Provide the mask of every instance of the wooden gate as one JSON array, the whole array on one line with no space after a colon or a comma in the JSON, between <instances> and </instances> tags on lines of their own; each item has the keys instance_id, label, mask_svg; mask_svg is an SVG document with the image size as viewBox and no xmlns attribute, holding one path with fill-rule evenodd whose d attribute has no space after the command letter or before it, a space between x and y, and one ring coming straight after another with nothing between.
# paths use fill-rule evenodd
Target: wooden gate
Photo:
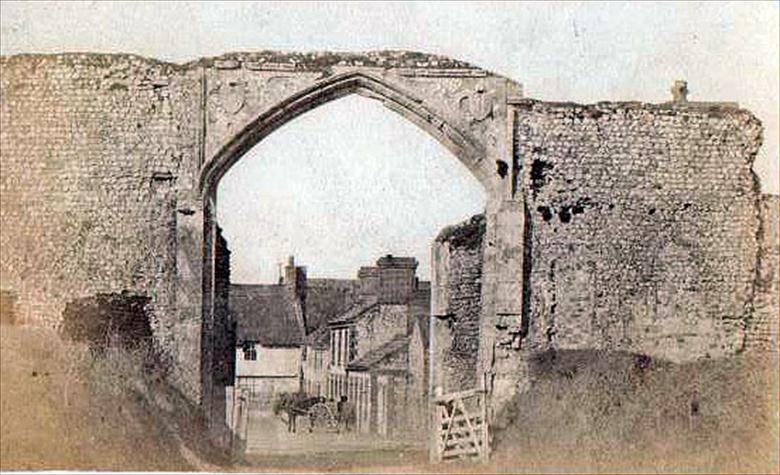
<instances>
[{"instance_id":1,"label":"wooden gate","mask_svg":"<svg viewBox=\"0 0 780 475\"><path fill-rule=\"evenodd\" d=\"M486 462L490 453L487 411L487 391L478 389L472 389L434 397L433 403L433 423L431 455L432 461L437 462L459 458L469 458Z\"/></svg>"}]
</instances>

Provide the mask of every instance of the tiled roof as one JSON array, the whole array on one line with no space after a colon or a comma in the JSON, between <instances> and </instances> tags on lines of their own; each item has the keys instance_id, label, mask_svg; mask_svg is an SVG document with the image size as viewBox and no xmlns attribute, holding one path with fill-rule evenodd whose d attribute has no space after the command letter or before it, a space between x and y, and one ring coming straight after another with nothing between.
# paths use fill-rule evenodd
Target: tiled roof
<instances>
[{"instance_id":1,"label":"tiled roof","mask_svg":"<svg viewBox=\"0 0 780 475\"><path fill-rule=\"evenodd\" d=\"M330 341L330 330L327 325L323 325L315 331L306 336L306 343L312 347L318 349L328 349Z\"/></svg>"},{"instance_id":2,"label":"tiled roof","mask_svg":"<svg viewBox=\"0 0 780 475\"><path fill-rule=\"evenodd\" d=\"M257 285L235 284L230 287L229 305L232 316L237 325L236 334L238 344L248 341L259 342L262 346L275 347L285 347L298 346L303 343L304 336L303 331L296 317L294 302L291 292L282 285Z\"/></svg>"},{"instance_id":3,"label":"tiled roof","mask_svg":"<svg viewBox=\"0 0 780 475\"><path fill-rule=\"evenodd\" d=\"M358 302L348 310L342 314L328 321L328 325L350 323L361 316L379 305L375 298L370 300Z\"/></svg>"},{"instance_id":4,"label":"tiled roof","mask_svg":"<svg viewBox=\"0 0 780 475\"><path fill-rule=\"evenodd\" d=\"M409 344L409 337L404 335L397 335L388 342L362 356L351 363L347 367L348 370L360 370L383 369L382 364L388 358L397 354L402 351L407 349ZM386 368L389 369L402 369L400 368Z\"/></svg>"},{"instance_id":5,"label":"tiled roof","mask_svg":"<svg viewBox=\"0 0 780 475\"><path fill-rule=\"evenodd\" d=\"M307 331L313 332L322 327L330 320L341 314L354 305L359 297L359 281L352 279L308 279L306 286L306 309Z\"/></svg>"}]
</instances>

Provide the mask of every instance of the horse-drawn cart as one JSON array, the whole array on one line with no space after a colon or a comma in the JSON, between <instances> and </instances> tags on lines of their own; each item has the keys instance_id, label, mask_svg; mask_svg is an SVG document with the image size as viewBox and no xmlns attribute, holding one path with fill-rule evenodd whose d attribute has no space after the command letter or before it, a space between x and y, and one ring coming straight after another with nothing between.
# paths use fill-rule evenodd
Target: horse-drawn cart
<instances>
[{"instance_id":1,"label":"horse-drawn cart","mask_svg":"<svg viewBox=\"0 0 780 475\"><path fill-rule=\"evenodd\" d=\"M299 397L291 396L286 396L280 402L277 412L283 412L287 415L288 430L292 432L296 432L296 419L300 417L304 417L308 419L309 424L308 428L310 433L315 430L338 431L338 421L336 405L332 402L328 402L322 397L312 397L303 399Z\"/></svg>"},{"instance_id":2,"label":"horse-drawn cart","mask_svg":"<svg viewBox=\"0 0 780 475\"><path fill-rule=\"evenodd\" d=\"M316 429L321 430L338 430L338 422L337 413L333 405L322 401L319 401L311 406L307 411L310 423L309 428L310 433Z\"/></svg>"}]
</instances>

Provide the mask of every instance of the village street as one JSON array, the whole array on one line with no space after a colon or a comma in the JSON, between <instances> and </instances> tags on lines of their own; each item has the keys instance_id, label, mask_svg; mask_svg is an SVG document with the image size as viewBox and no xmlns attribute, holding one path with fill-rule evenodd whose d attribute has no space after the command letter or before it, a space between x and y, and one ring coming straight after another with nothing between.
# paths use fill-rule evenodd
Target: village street
<instances>
[{"instance_id":1,"label":"village street","mask_svg":"<svg viewBox=\"0 0 780 475\"><path fill-rule=\"evenodd\" d=\"M269 411L254 411L249 414L245 460L246 465L255 469L262 467L264 471L272 468L283 470L312 465L322 469L340 470L356 466L364 467L393 465L404 466L417 466L427 461L427 454L411 441L393 440L369 434L360 434L356 432L338 433L321 429L309 432L309 422L305 416L297 419L297 433L288 433L286 421Z\"/></svg>"},{"instance_id":2,"label":"village street","mask_svg":"<svg viewBox=\"0 0 780 475\"><path fill-rule=\"evenodd\" d=\"M411 449L413 441L396 440L382 437L374 434L365 434L354 431L338 433L334 430L319 428L309 433L309 422L307 417L298 417L297 422L297 432L288 432L286 421L279 416L274 415L271 411L251 411L248 420L246 454L251 455L294 455L299 454L373 451L377 450L402 452Z\"/></svg>"}]
</instances>

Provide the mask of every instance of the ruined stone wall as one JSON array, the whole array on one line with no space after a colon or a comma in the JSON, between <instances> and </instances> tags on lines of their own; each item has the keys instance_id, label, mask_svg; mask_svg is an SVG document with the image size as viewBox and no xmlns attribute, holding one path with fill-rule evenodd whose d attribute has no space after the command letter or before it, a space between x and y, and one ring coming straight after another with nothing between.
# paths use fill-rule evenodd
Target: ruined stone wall
<instances>
[{"instance_id":1,"label":"ruined stone wall","mask_svg":"<svg viewBox=\"0 0 780 475\"><path fill-rule=\"evenodd\" d=\"M16 302L16 295L10 291L0 290L0 324L17 324L17 319L15 310Z\"/></svg>"},{"instance_id":2,"label":"ruined stone wall","mask_svg":"<svg viewBox=\"0 0 780 475\"><path fill-rule=\"evenodd\" d=\"M761 226L759 232L760 245L759 262L756 285L756 296L754 306L754 313L747 323L746 345L748 349L777 351L778 339L778 314L780 310L778 299L780 280L780 196L774 195L762 195L760 205Z\"/></svg>"},{"instance_id":3,"label":"ruined stone wall","mask_svg":"<svg viewBox=\"0 0 780 475\"><path fill-rule=\"evenodd\" d=\"M213 330L213 363L211 375L212 379L210 405L211 414L210 421L219 421L225 418L226 412L226 391L228 387L233 386L235 378L236 348L236 325L230 313L230 252L227 242L222 233L221 227L217 227L217 236L215 248L215 293ZM227 428L218 424L212 424L213 433L218 436L227 437Z\"/></svg>"},{"instance_id":4,"label":"ruined stone wall","mask_svg":"<svg viewBox=\"0 0 780 475\"><path fill-rule=\"evenodd\" d=\"M468 221L443 230L434 243L434 277L432 337L432 357L435 365L433 377L434 385L442 388L445 393L476 387L477 381L477 364L481 308L481 285L483 257L483 239L485 231L485 219L483 215L477 215Z\"/></svg>"},{"instance_id":5,"label":"ruined stone wall","mask_svg":"<svg viewBox=\"0 0 780 475\"><path fill-rule=\"evenodd\" d=\"M725 105L604 103L588 106L524 101L517 105L515 154L521 169L517 182L526 199L530 225L529 333L524 344L536 351L547 348L627 350L675 360L732 354L744 348L745 325L750 315L756 274L757 232L759 224L758 189L751 167L761 142L761 125L749 112Z\"/></svg>"},{"instance_id":6,"label":"ruined stone wall","mask_svg":"<svg viewBox=\"0 0 780 475\"><path fill-rule=\"evenodd\" d=\"M0 163L2 167L0 182L0 219L2 223L0 265L1 287L17 296L16 312L22 319L57 326L68 302L101 294L127 291L150 298L152 327L159 342L176 371L199 368L200 323L176 318L174 287L176 268L177 180L182 181L181 170L197 163L198 125L198 79L175 67L132 56L72 54L53 56L17 56L0 58ZM173 378L185 392L196 398L198 375L176 373Z\"/></svg>"},{"instance_id":7,"label":"ruined stone wall","mask_svg":"<svg viewBox=\"0 0 780 475\"><path fill-rule=\"evenodd\" d=\"M382 97L386 104L440 139L480 181L488 193L488 238L456 243L452 235L436 245L444 267L435 271L442 279L435 286L434 362L476 368L478 340L497 341L505 362L512 363L511 351L592 348L634 351L674 359L730 354L764 338L765 317L776 305L771 286L761 284L772 263L757 267L760 205L751 166L760 143L761 126L750 113L733 107L684 103L669 105L610 103L582 106L518 100L516 83L461 63L404 52L361 55L279 55L269 52L255 55L236 55L178 66L125 55L14 56L0 58L0 223L0 290L14 302L14 318L57 325L68 302L97 295L127 292L149 299L150 322L157 342L172 364L173 382L194 400L211 393L214 331L220 326L211 319L214 253L213 195L220 177L255 142L298 114L347 92ZM524 238L511 233L523 213L501 207L524 199L528 214ZM473 387L476 374L460 368L446 385ZM525 277L522 323L505 321L518 316L518 281L512 273ZM517 245L523 240L525 268L515 269ZM491 333L479 334L480 309L496 322L481 322ZM509 156L509 130L514 130L514 164L504 162ZM512 109L513 129L506 124L507 108ZM517 331L525 338L518 347Z\"/></svg>"},{"instance_id":8,"label":"ruined stone wall","mask_svg":"<svg viewBox=\"0 0 780 475\"><path fill-rule=\"evenodd\" d=\"M179 66L128 55L81 54L27 55L0 58L2 77L0 84L2 227L1 289L14 299L18 318L57 326L67 302L102 294L121 294L124 290L149 299L151 324L158 344L172 364L174 382L195 401L212 392L215 353L213 337L220 323L212 321L215 303L215 196L220 177L246 150L287 121L327 101L353 93L371 97L425 129L458 157L492 195L502 188L505 176L496 177L493 162L482 157L505 155L506 96L516 93L516 83L457 60L411 52L395 51L351 53L283 53L262 51L203 59Z\"/></svg>"}]
</instances>

